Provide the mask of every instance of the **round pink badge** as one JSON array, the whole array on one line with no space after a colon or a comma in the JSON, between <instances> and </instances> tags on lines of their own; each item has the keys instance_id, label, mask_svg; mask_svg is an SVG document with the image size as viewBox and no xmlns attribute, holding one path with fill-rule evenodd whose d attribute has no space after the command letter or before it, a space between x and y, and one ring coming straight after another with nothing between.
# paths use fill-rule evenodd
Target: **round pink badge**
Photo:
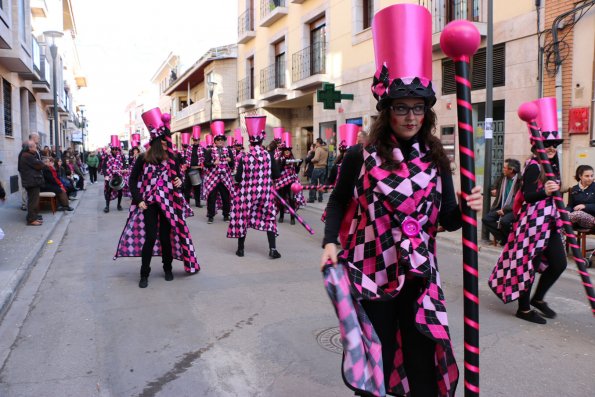
<instances>
[{"instance_id":1,"label":"round pink badge","mask_svg":"<svg viewBox=\"0 0 595 397\"><path fill-rule=\"evenodd\" d=\"M157 181L157 186L162 187L164 184L163 179L162 181L161 179Z\"/></svg>"},{"instance_id":2,"label":"round pink badge","mask_svg":"<svg viewBox=\"0 0 595 397\"><path fill-rule=\"evenodd\" d=\"M413 237L418 235L420 231L420 226L419 222L415 219L410 217L407 217L402 223L401 227L403 234L404 234L408 237Z\"/></svg>"}]
</instances>

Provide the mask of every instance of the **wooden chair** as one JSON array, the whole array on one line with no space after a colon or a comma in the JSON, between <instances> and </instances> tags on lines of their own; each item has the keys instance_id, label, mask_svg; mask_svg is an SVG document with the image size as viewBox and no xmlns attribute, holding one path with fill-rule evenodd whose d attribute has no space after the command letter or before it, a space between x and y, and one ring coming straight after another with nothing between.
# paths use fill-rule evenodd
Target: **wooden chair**
<instances>
[{"instance_id":1,"label":"wooden chair","mask_svg":"<svg viewBox=\"0 0 595 397\"><path fill-rule=\"evenodd\" d=\"M43 203L44 204L49 204L52 214L56 214L55 213L57 209L57 201L56 194L52 192L40 192L38 211L39 211Z\"/></svg>"}]
</instances>

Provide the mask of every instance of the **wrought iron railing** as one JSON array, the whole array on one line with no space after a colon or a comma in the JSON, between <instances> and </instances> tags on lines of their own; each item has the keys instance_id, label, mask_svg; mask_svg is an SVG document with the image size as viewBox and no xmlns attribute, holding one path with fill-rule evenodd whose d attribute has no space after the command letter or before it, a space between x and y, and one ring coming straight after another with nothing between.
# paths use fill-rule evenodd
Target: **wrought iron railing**
<instances>
[{"instance_id":1,"label":"wrought iron railing","mask_svg":"<svg viewBox=\"0 0 595 397\"><path fill-rule=\"evenodd\" d=\"M247 32L254 31L254 24L253 9L249 8L242 14L238 18L238 37L244 36Z\"/></svg>"},{"instance_id":2,"label":"wrought iron railing","mask_svg":"<svg viewBox=\"0 0 595 397\"><path fill-rule=\"evenodd\" d=\"M272 12L278 7L286 7L286 0L261 0L260 3L260 16L261 20L264 19Z\"/></svg>"},{"instance_id":3,"label":"wrought iron railing","mask_svg":"<svg viewBox=\"0 0 595 397\"><path fill-rule=\"evenodd\" d=\"M441 32L448 23L457 19L462 19L474 22L486 22L485 7L485 0L419 0L419 4L424 6L432 13L433 23L433 33Z\"/></svg>"},{"instance_id":4,"label":"wrought iron railing","mask_svg":"<svg viewBox=\"0 0 595 397\"><path fill-rule=\"evenodd\" d=\"M40 73L41 69L41 63L42 63L40 46L38 41L34 35L32 35L32 53L33 65L35 69L36 72Z\"/></svg>"},{"instance_id":5,"label":"wrought iron railing","mask_svg":"<svg viewBox=\"0 0 595 397\"><path fill-rule=\"evenodd\" d=\"M246 78L239 81L238 82L238 102L240 103L254 98L254 91L251 83L251 79L250 77L246 77Z\"/></svg>"},{"instance_id":6,"label":"wrought iron railing","mask_svg":"<svg viewBox=\"0 0 595 397\"><path fill-rule=\"evenodd\" d=\"M265 93L277 88L285 88L285 62L277 62L272 64L265 68L260 70L260 90L261 94Z\"/></svg>"},{"instance_id":7,"label":"wrought iron railing","mask_svg":"<svg viewBox=\"0 0 595 397\"><path fill-rule=\"evenodd\" d=\"M295 82L316 74L323 74L326 70L326 42L321 42L319 43L314 43L313 45L293 54L292 57L292 81Z\"/></svg>"}]
</instances>

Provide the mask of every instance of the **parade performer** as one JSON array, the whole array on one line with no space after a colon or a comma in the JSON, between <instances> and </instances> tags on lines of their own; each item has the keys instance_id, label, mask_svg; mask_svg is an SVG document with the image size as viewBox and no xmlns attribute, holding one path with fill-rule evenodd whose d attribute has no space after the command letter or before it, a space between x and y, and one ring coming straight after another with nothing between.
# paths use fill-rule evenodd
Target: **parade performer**
<instances>
[{"instance_id":1,"label":"parade performer","mask_svg":"<svg viewBox=\"0 0 595 397\"><path fill-rule=\"evenodd\" d=\"M223 121L214 121L211 125L211 130L214 135L214 139L215 147L206 151L204 163L205 170L204 187L204 194L207 198L207 215L209 224L213 223L213 220L216 213L216 204L218 195L222 202L222 206L224 221L229 222L230 205L231 195L233 191L232 172L234 165L234 157L230 147L224 147L226 140L224 133L224 125Z\"/></svg>"},{"instance_id":2,"label":"parade performer","mask_svg":"<svg viewBox=\"0 0 595 397\"><path fill-rule=\"evenodd\" d=\"M150 264L152 256L162 256L166 282L173 280L172 263L173 259L183 261L186 274L196 274L200 269L185 218L193 214L182 196L182 174L173 154L169 127L164 121L168 115L162 115L158 107L141 114L142 118L150 133L150 148L138 158L130 178L132 202L128 219L120 238L115 257L142 257L139 287L145 289L148 285L148 277L151 271Z\"/></svg>"},{"instance_id":3,"label":"parade performer","mask_svg":"<svg viewBox=\"0 0 595 397\"><path fill-rule=\"evenodd\" d=\"M515 317L538 324L546 324L547 320L541 315L551 319L556 318L556 312L552 310L544 300L546 294L567 267L566 251L562 238L562 221L554 203L554 192L560 190L560 181L559 162L556 149L563 141L557 126L557 112L555 101L547 101L537 100L540 115L537 124L543 129L543 144L554 173L554 180L546 181L546 177L537 155L536 142L531 138L533 156L526 164L522 178L522 195L518 194L514 201L524 200L503 250L489 279L489 285L495 294L507 303L518 299L518 309ZM536 271L542 274L532 299L530 295ZM542 315L530 308L535 307Z\"/></svg>"},{"instance_id":4,"label":"parade performer","mask_svg":"<svg viewBox=\"0 0 595 397\"><path fill-rule=\"evenodd\" d=\"M250 143L250 148L238 158L235 179L238 184L233 201L230 223L227 234L227 238L238 238L238 246L236 256L244 257L244 247L246 235L248 228L267 232L269 247L269 258L276 259L282 257L276 248L276 239L277 229L273 190L273 179L279 178L279 170L276 162L262 145L265 133L266 116L245 117Z\"/></svg>"},{"instance_id":5,"label":"parade performer","mask_svg":"<svg viewBox=\"0 0 595 397\"><path fill-rule=\"evenodd\" d=\"M461 211L457 202L448 158L439 139L432 134L436 124L436 116L432 108L436 101L432 85L432 16L425 7L409 4L396 4L376 13L372 27L377 71L373 78L372 92L378 103L379 116L372 126L368 145L363 148L358 145L348 151L343 161L338 181L327 206L323 255L321 260L327 291L338 315L344 351L342 368L344 381L356 394L375 396L393 395L412 396L454 396L458 378L458 371L450 339L444 294L441 288L436 255L436 235L438 222L447 230L457 230L462 224ZM482 201L479 186L466 197L467 205L474 210L480 210ZM343 251L337 253L337 238L340 234Z\"/></svg>"},{"instance_id":6,"label":"parade performer","mask_svg":"<svg viewBox=\"0 0 595 397\"><path fill-rule=\"evenodd\" d=\"M185 156L186 162L186 176L184 190L184 194L187 202L190 203L190 196L192 191L195 201L195 206L199 208L203 208L201 202L204 154L204 150L200 144L200 138L201 130L200 126L194 126L192 134L192 145L188 146ZM190 176L191 171L194 174L198 173L198 180L200 183L193 185Z\"/></svg>"},{"instance_id":7,"label":"parade performer","mask_svg":"<svg viewBox=\"0 0 595 397\"><path fill-rule=\"evenodd\" d=\"M280 155L279 159L275 159L279 164L280 174L279 178L275 180L275 188L280 196L296 211L301 207L305 205L306 201L301 191L297 193L292 192L291 187L293 183L299 183L298 174L302 160L295 159L292 152L291 134L287 131L283 136L282 142L279 147ZM284 223L284 218L285 208L281 203L276 203L279 210L279 223ZM290 224L295 225L295 216L291 213Z\"/></svg>"},{"instance_id":8,"label":"parade performer","mask_svg":"<svg viewBox=\"0 0 595 397\"><path fill-rule=\"evenodd\" d=\"M106 205L103 211L108 214L109 210L110 202L111 201L117 198L117 208L119 212L123 209L121 205L123 194L123 187L117 190L113 188L115 180L122 181L116 185L127 184L126 178L123 178L123 171L125 167L119 144L117 140L117 136L112 135L111 152L105 159L104 178L104 194Z\"/></svg>"},{"instance_id":9,"label":"parade performer","mask_svg":"<svg viewBox=\"0 0 595 397\"><path fill-rule=\"evenodd\" d=\"M351 147L357 144L358 134L360 127L355 124L351 124L347 123L339 126L339 134L340 142L338 146L339 153L331 170L327 182L328 185L335 185L337 180L340 173L340 168L346 152Z\"/></svg>"}]
</instances>

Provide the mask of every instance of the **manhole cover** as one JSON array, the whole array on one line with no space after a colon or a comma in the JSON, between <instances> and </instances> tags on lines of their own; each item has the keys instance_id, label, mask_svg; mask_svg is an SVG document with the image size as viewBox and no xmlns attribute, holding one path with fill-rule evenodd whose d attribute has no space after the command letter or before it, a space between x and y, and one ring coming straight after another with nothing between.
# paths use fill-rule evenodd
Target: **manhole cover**
<instances>
[{"instance_id":1,"label":"manhole cover","mask_svg":"<svg viewBox=\"0 0 595 397\"><path fill-rule=\"evenodd\" d=\"M343 350L341 341L340 332L338 327L331 327L318 331L316 334L317 343L324 349L334 353L341 354Z\"/></svg>"}]
</instances>

